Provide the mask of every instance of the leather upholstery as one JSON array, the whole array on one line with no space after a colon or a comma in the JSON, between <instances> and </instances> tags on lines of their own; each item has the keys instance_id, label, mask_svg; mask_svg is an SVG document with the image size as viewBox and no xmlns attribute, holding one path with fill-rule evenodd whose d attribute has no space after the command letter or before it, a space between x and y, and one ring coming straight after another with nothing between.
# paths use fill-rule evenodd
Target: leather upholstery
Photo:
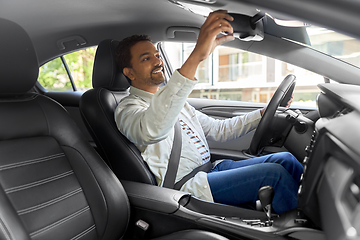
<instances>
[{"instance_id":1,"label":"leather upholstery","mask_svg":"<svg viewBox=\"0 0 360 240\"><path fill-rule=\"evenodd\" d=\"M2 60L0 66L1 79L2 83L0 89L0 96L7 95L12 95L29 91L34 85L37 79L38 73L38 66L36 54L31 42L22 40L29 38L26 32L22 31L20 26L12 24L7 20L0 18L1 38L0 36L1 56ZM19 70L17 66L23 66L23 69ZM26 77L27 81L23 81Z\"/></svg>"},{"instance_id":2,"label":"leather upholstery","mask_svg":"<svg viewBox=\"0 0 360 240\"><path fill-rule=\"evenodd\" d=\"M119 42L115 40L108 39L101 42L98 47L95 57L93 75L93 84L94 88L85 92L81 98L80 105L80 110L85 123L97 146L100 153L119 179L147 183L157 185L156 181L135 145L119 132L114 119L114 111L121 99L129 94L127 89L129 85L123 74L119 72L115 58L115 49Z\"/></svg>"},{"instance_id":3,"label":"leather upholstery","mask_svg":"<svg viewBox=\"0 0 360 240\"><path fill-rule=\"evenodd\" d=\"M29 96L25 95L15 101L1 102L0 107L0 114L5 117L0 119L0 155L1 163L0 182L7 197L6 202L10 200L14 210L12 215L17 213L22 223L21 231L27 233L34 239L58 239L54 236L70 238L87 231L89 239L118 239L124 234L126 227L129 213L128 200L124 191L118 180L102 161L82 136L78 128L61 106L48 98L38 95ZM18 234L19 228L9 230L11 234ZM3 221L8 220L2 212ZM8 221L5 226L13 226ZM123 227L122 231L118 230L119 225ZM2 200L0 206L2 211Z\"/></svg>"},{"instance_id":4,"label":"leather upholstery","mask_svg":"<svg viewBox=\"0 0 360 240\"><path fill-rule=\"evenodd\" d=\"M0 56L7 56L9 46L14 47L17 61L2 61L0 76L0 193L0 239L29 240L85 239L90 240L94 239L115 240L121 239L126 231L130 216L130 210L127 196L120 182L84 137L75 123L61 105L45 96L33 93L27 93L36 80L36 70L38 66L35 52L30 39L23 29L14 23L0 18L0 30L6 38L1 37ZM19 49L11 43L18 40L20 35ZM22 74L18 74L14 72L15 67ZM186 231L185 235L192 234L192 231ZM181 238L182 233L178 232L177 237ZM162 239L175 239L170 236ZM222 239L218 235L215 239ZM198 235L198 230L193 233Z\"/></svg>"},{"instance_id":5,"label":"leather upholstery","mask_svg":"<svg viewBox=\"0 0 360 240\"><path fill-rule=\"evenodd\" d=\"M87 239L119 239L124 235L130 214L128 198L119 181L83 136L77 126L62 106L47 97L33 93L28 93L37 80L38 66L36 54L29 37L23 29L15 23L0 19L0 32L7 33L5 38L1 37L0 56L7 61L2 61L0 76L0 87L1 91L0 104L0 216L0 239L68 239L82 235ZM8 52L16 53L16 58ZM14 51L7 50L10 46Z\"/></svg>"},{"instance_id":6,"label":"leather upholstery","mask_svg":"<svg viewBox=\"0 0 360 240\"><path fill-rule=\"evenodd\" d=\"M118 66L116 62L116 54L115 50L119 42L115 40L108 39L103 41L99 44L98 49L96 55L96 61L94 62L93 75L93 79L92 83L94 88L103 88L107 89L111 91L124 91L128 89L130 85L123 74L119 71Z\"/></svg>"}]
</instances>

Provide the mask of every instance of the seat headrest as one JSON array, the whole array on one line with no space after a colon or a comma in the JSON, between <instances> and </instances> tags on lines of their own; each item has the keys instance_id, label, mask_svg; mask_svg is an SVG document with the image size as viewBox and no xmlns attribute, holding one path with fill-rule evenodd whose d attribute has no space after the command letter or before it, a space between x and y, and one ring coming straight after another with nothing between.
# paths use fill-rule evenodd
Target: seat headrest
<instances>
[{"instance_id":1,"label":"seat headrest","mask_svg":"<svg viewBox=\"0 0 360 240\"><path fill-rule=\"evenodd\" d=\"M109 90L118 91L122 91L128 89L130 85L127 80L123 74L119 69L116 60L116 49L119 43L120 42L116 40L109 39L101 41L98 46L94 62L93 75L92 80L93 88L97 88L101 87L105 88Z\"/></svg>"},{"instance_id":2,"label":"seat headrest","mask_svg":"<svg viewBox=\"0 0 360 240\"><path fill-rule=\"evenodd\" d=\"M36 53L31 40L28 34L22 27L15 23L6 19L0 18L0 30L1 34L0 41L0 55L2 59L0 66L0 95L3 96L20 95L29 91L36 83L39 71L38 61Z\"/></svg>"}]
</instances>

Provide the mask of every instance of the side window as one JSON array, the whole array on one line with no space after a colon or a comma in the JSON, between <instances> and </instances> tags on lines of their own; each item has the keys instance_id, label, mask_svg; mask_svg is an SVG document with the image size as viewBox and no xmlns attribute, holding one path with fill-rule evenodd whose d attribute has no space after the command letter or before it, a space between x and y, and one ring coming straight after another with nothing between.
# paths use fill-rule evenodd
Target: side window
<instances>
[{"instance_id":1,"label":"side window","mask_svg":"<svg viewBox=\"0 0 360 240\"><path fill-rule=\"evenodd\" d=\"M39 72L38 81L46 90L51 91L72 91L72 85L61 58L57 58L40 67Z\"/></svg>"},{"instance_id":2,"label":"side window","mask_svg":"<svg viewBox=\"0 0 360 240\"><path fill-rule=\"evenodd\" d=\"M273 94L286 75L290 73L294 74L297 78L297 84L294 93L293 105L316 107L316 97L319 92L316 84L324 82L324 78L321 76L306 70L278 60L257 54L230 47L218 46L214 51L210 57L199 66L196 76L199 81L192 92L189 97L196 98L201 98L257 102L269 102ZM191 43L181 43L167 42L163 44L173 69L177 69L188 57L195 45Z\"/></svg>"},{"instance_id":3,"label":"side window","mask_svg":"<svg viewBox=\"0 0 360 240\"><path fill-rule=\"evenodd\" d=\"M95 54L96 52L96 47L92 47L64 55L49 62L40 67L38 81L46 90L51 91L84 91L92 87L92 72Z\"/></svg>"}]
</instances>

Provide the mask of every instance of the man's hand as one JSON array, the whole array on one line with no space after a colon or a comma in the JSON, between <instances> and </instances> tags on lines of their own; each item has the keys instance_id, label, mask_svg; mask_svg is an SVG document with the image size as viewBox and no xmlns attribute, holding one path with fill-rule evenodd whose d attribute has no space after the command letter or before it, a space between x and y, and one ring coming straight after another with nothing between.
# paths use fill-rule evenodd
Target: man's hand
<instances>
[{"instance_id":1,"label":"man's hand","mask_svg":"<svg viewBox=\"0 0 360 240\"><path fill-rule=\"evenodd\" d=\"M260 108L260 113L262 117L266 109L266 107L265 107L261 109Z\"/></svg>"},{"instance_id":2,"label":"man's hand","mask_svg":"<svg viewBox=\"0 0 360 240\"><path fill-rule=\"evenodd\" d=\"M234 40L234 37L232 35L233 29L229 21L233 21L233 17L228 14L226 10L219 10L209 14L209 15L204 23L201 28L196 45L193 51L187 60L183 65L179 71L184 76L190 79L194 80L197 67L204 60L212 53L216 46L226 42ZM228 34L220 37L216 37L221 33L224 33L225 32Z\"/></svg>"},{"instance_id":3,"label":"man's hand","mask_svg":"<svg viewBox=\"0 0 360 240\"><path fill-rule=\"evenodd\" d=\"M293 98L293 94L290 99L287 103L286 108L289 108L291 105ZM260 113L262 117L264 113L267 107L267 106L263 108L260 110Z\"/></svg>"},{"instance_id":4,"label":"man's hand","mask_svg":"<svg viewBox=\"0 0 360 240\"><path fill-rule=\"evenodd\" d=\"M215 47L227 41L235 40L232 35L233 29L229 21L233 21L233 17L227 14L227 10L219 10L209 14L209 15L204 23L201 28L195 49L192 53L192 57L196 58L200 62L206 59L213 51ZM218 38L216 36L223 32L227 32L229 34Z\"/></svg>"},{"instance_id":5,"label":"man's hand","mask_svg":"<svg viewBox=\"0 0 360 240\"><path fill-rule=\"evenodd\" d=\"M289 108L291 105L293 98L293 94L290 99L287 103L286 108Z\"/></svg>"}]
</instances>

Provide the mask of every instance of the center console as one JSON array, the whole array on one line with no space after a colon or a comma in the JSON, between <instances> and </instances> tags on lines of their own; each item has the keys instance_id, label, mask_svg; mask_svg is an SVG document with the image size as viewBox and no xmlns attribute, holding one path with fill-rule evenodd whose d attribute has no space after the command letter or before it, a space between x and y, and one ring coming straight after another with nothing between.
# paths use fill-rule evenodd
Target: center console
<instances>
[{"instance_id":1,"label":"center console","mask_svg":"<svg viewBox=\"0 0 360 240\"><path fill-rule=\"evenodd\" d=\"M314 239L318 240L325 239L322 231L316 230L312 228L299 210L294 210L280 215L272 214L270 222L265 212L236 207L204 201L194 197L187 193L166 188L134 182L121 181L128 195L133 211L141 211L141 216L148 216L150 219L141 219L147 222L160 221L165 225L173 220L172 218L180 219L187 227L191 226L202 229L214 231L231 239L242 239L246 238L253 239L283 239L289 237L292 239ZM182 230L180 226L175 230ZM134 222L138 220L134 218Z\"/></svg>"}]
</instances>

